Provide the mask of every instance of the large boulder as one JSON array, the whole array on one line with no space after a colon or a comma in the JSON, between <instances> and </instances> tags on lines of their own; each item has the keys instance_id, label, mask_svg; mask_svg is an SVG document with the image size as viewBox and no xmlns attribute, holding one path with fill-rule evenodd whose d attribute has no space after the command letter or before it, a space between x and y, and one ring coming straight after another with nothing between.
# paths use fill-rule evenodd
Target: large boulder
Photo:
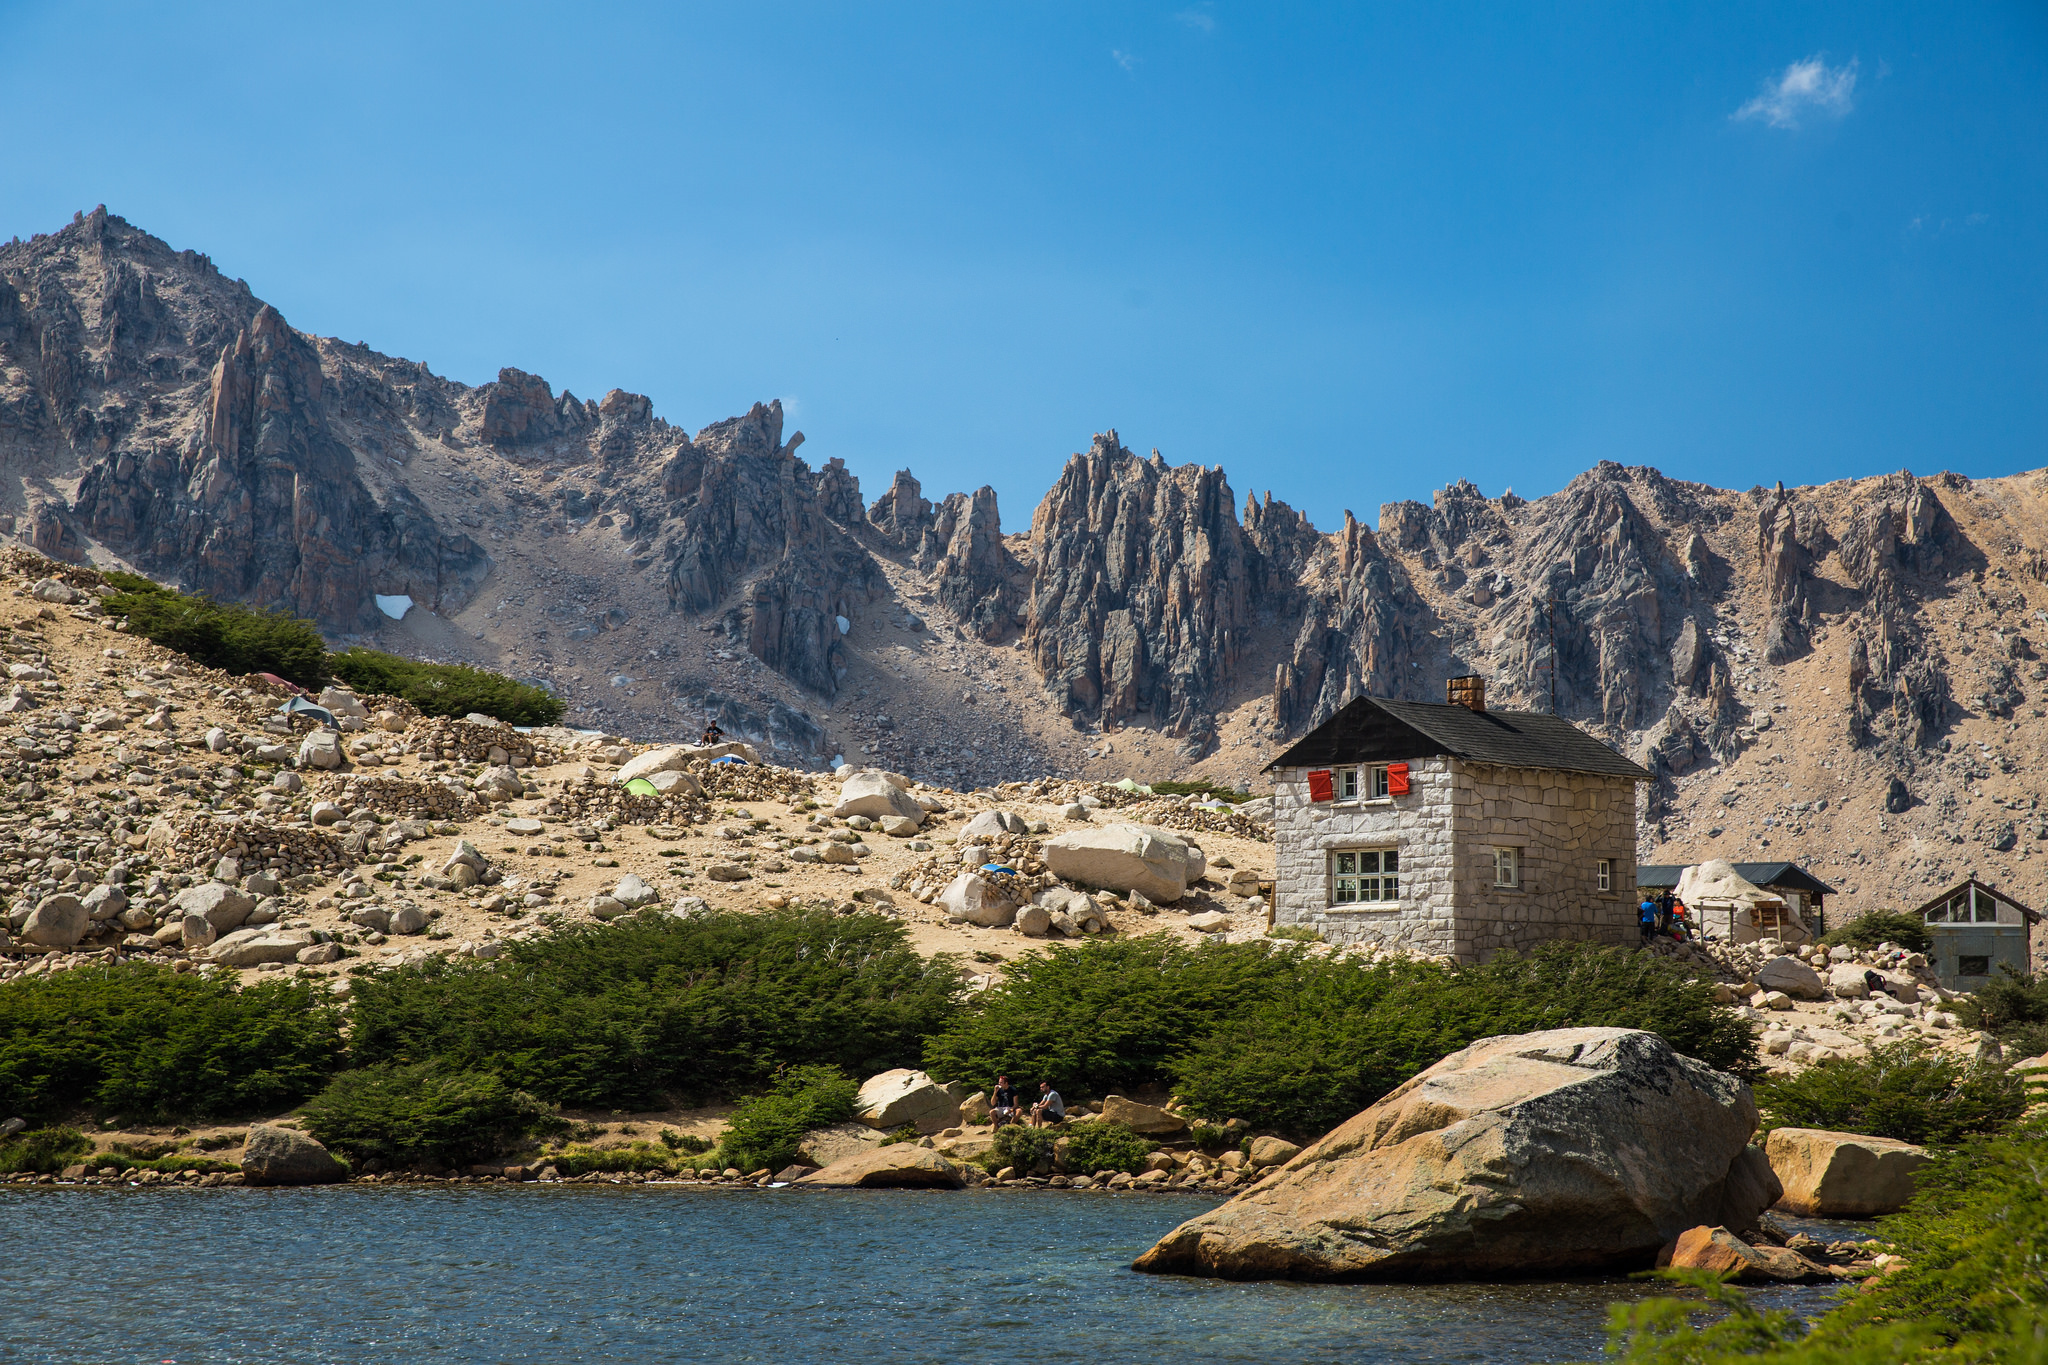
<instances>
[{"instance_id":1,"label":"large boulder","mask_svg":"<svg viewBox=\"0 0 2048 1365\"><path fill-rule=\"evenodd\" d=\"M922 1071L895 1068L866 1079L855 1098L855 1116L869 1127L887 1132L909 1125L928 1135L958 1124L964 1090L939 1084Z\"/></svg>"},{"instance_id":2,"label":"large boulder","mask_svg":"<svg viewBox=\"0 0 2048 1365\"><path fill-rule=\"evenodd\" d=\"M243 924L257 904L257 899L237 887L219 882L209 882L181 891L171 902L172 912L182 915L200 915L218 933L233 929Z\"/></svg>"},{"instance_id":3,"label":"large boulder","mask_svg":"<svg viewBox=\"0 0 2048 1365\"><path fill-rule=\"evenodd\" d=\"M1029 832L1029 825L1023 818L1007 811L989 810L975 815L960 831L958 837L961 843L991 840L1008 835L1021 835Z\"/></svg>"},{"instance_id":4,"label":"large boulder","mask_svg":"<svg viewBox=\"0 0 2048 1365\"><path fill-rule=\"evenodd\" d=\"M1916 1173L1931 1159L1923 1148L1897 1140L1814 1129L1780 1128L1767 1133L1763 1150L1783 1190L1777 1206L1792 1213L1814 1217L1868 1217L1895 1212L1914 1196Z\"/></svg>"},{"instance_id":5,"label":"large boulder","mask_svg":"<svg viewBox=\"0 0 2048 1365\"><path fill-rule=\"evenodd\" d=\"M935 1151L909 1143L896 1143L844 1158L793 1183L801 1186L833 1188L961 1188L967 1183L961 1167Z\"/></svg>"},{"instance_id":6,"label":"large boulder","mask_svg":"<svg viewBox=\"0 0 2048 1365\"><path fill-rule=\"evenodd\" d=\"M1779 991L1796 999L1821 1000L1827 993L1826 984L1813 968L1791 956L1778 956L1770 959L1756 972L1755 978L1759 986L1766 991Z\"/></svg>"},{"instance_id":7,"label":"large boulder","mask_svg":"<svg viewBox=\"0 0 2048 1365\"><path fill-rule=\"evenodd\" d=\"M973 924L983 927L1006 927L1013 923L1018 907L1016 899L996 883L973 872L961 872L935 897L935 903L945 909L949 920Z\"/></svg>"},{"instance_id":8,"label":"large boulder","mask_svg":"<svg viewBox=\"0 0 2048 1365\"><path fill-rule=\"evenodd\" d=\"M1852 963L1836 963L1830 968L1826 984L1829 993L1840 999L1864 999L1869 993L1864 974L1866 969L1860 965Z\"/></svg>"},{"instance_id":9,"label":"large boulder","mask_svg":"<svg viewBox=\"0 0 2048 1365\"><path fill-rule=\"evenodd\" d=\"M338 732L326 728L310 734L303 740L298 752L298 766L326 770L336 769L342 766L344 757Z\"/></svg>"},{"instance_id":10,"label":"large boulder","mask_svg":"<svg viewBox=\"0 0 2048 1365\"><path fill-rule=\"evenodd\" d=\"M1137 1259L1137 1270L1241 1278L1360 1279L1453 1278L1647 1267L1682 1231L1703 1224L1748 1227L1780 1192L1761 1154L1747 1146L1758 1114L1748 1086L1674 1050L1654 1033L1628 1029L1580 1028L1484 1039L1439 1062L1328 1134L1229 1203L1185 1223Z\"/></svg>"},{"instance_id":11,"label":"large boulder","mask_svg":"<svg viewBox=\"0 0 2048 1365\"><path fill-rule=\"evenodd\" d=\"M904 787L892 779L894 775L874 768L854 771L844 779L839 800L831 812L835 817L845 818L857 815L877 819L894 816L922 823L927 812Z\"/></svg>"},{"instance_id":12,"label":"large boulder","mask_svg":"<svg viewBox=\"0 0 2048 1365\"><path fill-rule=\"evenodd\" d=\"M337 717L351 717L357 719L367 719L369 713L355 693L345 688L330 686L320 692L316 700L318 705L324 708Z\"/></svg>"},{"instance_id":13,"label":"large boulder","mask_svg":"<svg viewBox=\"0 0 2048 1365\"><path fill-rule=\"evenodd\" d=\"M828 1167L840 1160L872 1150L881 1144L884 1135L864 1124L848 1122L811 1130L804 1135L798 1149L801 1158L818 1167Z\"/></svg>"},{"instance_id":14,"label":"large boulder","mask_svg":"<svg viewBox=\"0 0 2048 1365\"><path fill-rule=\"evenodd\" d=\"M79 897L66 893L59 893L45 898L30 912L21 930L21 936L26 943L48 947L72 947L80 941L90 921L90 911Z\"/></svg>"},{"instance_id":15,"label":"large boulder","mask_svg":"<svg viewBox=\"0 0 2048 1365\"><path fill-rule=\"evenodd\" d=\"M1139 1134L1148 1135L1179 1134L1187 1128L1187 1122L1178 1115L1161 1108L1134 1101L1120 1095L1112 1094L1104 1099L1100 1115L1101 1121L1120 1124Z\"/></svg>"},{"instance_id":16,"label":"large boulder","mask_svg":"<svg viewBox=\"0 0 2048 1365\"><path fill-rule=\"evenodd\" d=\"M1043 853L1049 869L1060 877L1087 885L1142 893L1151 901L1165 903L1177 900L1207 868L1202 853L1178 835L1164 829L1121 822L1071 831L1047 840Z\"/></svg>"},{"instance_id":17,"label":"large boulder","mask_svg":"<svg viewBox=\"0 0 2048 1365\"><path fill-rule=\"evenodd\" d=\"M312 931L257 929L236 931L218 940L207 955L209 960L222 965L239 968L269 963L292 963L298 961L301 951L315 945L317 941Z\"/></svg>"},{"instance_id":18,"label":"large boulder","mask_svg":"<svg viewBox=\"0 0 2048 1365\"><path fill-rule=\"evenodd\" d=\"M258 1123L250 1128L241 1160L241 1168L246 1184L281 1186L332 1183L347 1179L348 1171L324 1146L306 1134L290 1129Z\"/></svg>"}]
</instances>

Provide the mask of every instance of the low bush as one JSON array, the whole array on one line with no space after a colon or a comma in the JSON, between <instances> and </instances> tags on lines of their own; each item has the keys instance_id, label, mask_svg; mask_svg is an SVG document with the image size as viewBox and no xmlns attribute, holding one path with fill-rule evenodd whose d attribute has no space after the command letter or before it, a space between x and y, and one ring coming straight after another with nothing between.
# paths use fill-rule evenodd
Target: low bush
<instances>
[{"instance_id":1,"label":"low bush","mask_svg":"<svg viewBox=\"0 0 2048 1365\"><path fill-rule=\"evenodd\" d=\"M55 1118L81 1107L148 1121L272 1112L292 1106L318 1091L342 1060L339 1010L305 983L277 979L242 988L231 979L212 980L143 963L73 969L0 985L0 1112L35 1120Z\"/></svg>"},{"instance_id":2,"label":"low bush","mask_svg":"<svg viewBox=\"0 0 2048 1365\"><path fill-rule=\"evenodd\" d=\"M713 1144L707 1140L694 1134L679 1134L673 1130L663 1129L659 1135L661 1143L671 1152L692 1155L700 1155L712 1150Z\"/></svg>"},{"instance_id":3,"label":"low bush","mask_svg":"<svg viewBox=\"0 0 2048 1365\"><path fill-rule=\"evenodd\" d=\"M1818 942L1827 947L1842 946L1871 950L1884 943L1891 943L1910 950L1924 953L1933 946L1930 931L1918 916L1902 912L1875 910L1866 913L1824 934Z\"/></svg>"},{"instance_id":4,"label":"low bush","mask_svg":"<svg viewBox=\"0 0 2048 1365\"><path fill-rule=\"evenodd\" d=\"M1222 786L1206 781L1197 780L1193 781L1169 781L1148 783L1155 794L1168 795L1190 795L1213 798L1228 803L1234 804L1250 799L1249 794L1239 792L1232 788Z\"/></svg>"},{"instance_id":5,"label":"low bush","mask_svg":"<svg viewBox=\"0 0 2048 1365\"><path fill-rule=\"evenodd\" d=\"M804 1136L809 1130L847 1121L851 1116L859 1083L834 1066L798 1066L779 1074L769 1092L741 1100L731 1114L718 1152L723 1164L746 1172L760 1169L779 1170L796 1160Z\"/></svg>"},{"instance_id":6,"label":"low bush","mask_svg":"<svg viewBox=\"0 0 2048 1365\"><path fill-rule=\"evenodd\" d=\"M1798 1074L1762 1081L1755 1092L1767 1127L1807 1127L1859 1133L1917 1143L1948 1145L1973 1135L1997 1131L2022 1115L2028 1103L2023 1078L1996 1065L1972 1063L1916 1043L1902 1043L1876 1049L1862 1058L1830 1058Z\"/></svg>"},{"instance_id":7,"label":"low bush","mask_svg":"<svg viewBox=\"0 0 2048 1365\"><path fill-rule=\"evenodd\" d=\"M1070 1171L1088 1174L1109 1170L1135 1174L1142 1169L1143 1158L1156 1148L1153 1140L1134 1132L1125 1125L1098 1120L1071 1126L1062 1133L1066 1143L1063 1164Z\"/></svg>"},{"instance_id":8,"label":"low bush","mask_svg":"<svg viewBox=\"0 0 2048 1365\"><path fill-rule=\"evenodd\" d=\"M1028 1174L1042 1162L1050 1163L1059 1134L1051 1128L1037 1128L1021 1124L1008 1124L995 1131L990 1149L979 1158L980 1164L992 1174L1010 1166L1021 1174Z\"/></svg>"},{"instance_id":9,"label":"low bush","mask_svg":"<svg viewBox=\"0 0 2048 1365\"><path fill-rule=\"evenodd\" d=\"M2048 1185L2039 1175L2048 1164L2048 1124L2037 1118L1998 1136L1974 1139L1921 1169L1916 1197L1902 1212L1880 1221L1876 1232L1904 1261L1809 1326L1785 1311L1758 1311L1741 1292L1694 1271L1670 1275L1692 1286L1691 1298L1659 1297L1610 1309L1609 1357L1634 1365L1901 1365L1907 1362L2040 1362L2048 1358L2048 1278L2041 1274L2042 1247L2048 1244ZM1713 1317L1703 1326L1692 1319L1703 1308Z\"/></svg>"},{"instance_id":10,"label":"low bush","mask_svg":"<svg viewBox=\"0 0 2048 1365\"><path fill-rule=\"evenodd\" d=\"M1484 1036L1599 1024L1654 1030L1684 1054L1747 1075L1756 1068L1755 1032L1734 1010L1714 1005L1710 985L1668 959L1618 947L1561 944L1475 966L1449 967L1409 962L1369 965L1268 942L1186 947L1152 936L1120 943L1059 947L1018 960L1006 978L925 1047L926 1069L941 1080L972 1080L1004 1072L1027 1080L1052 1079L1065 1092L1081 1098L1168 1079L1196 1112L1217 1119L1237 1117L1300 1137L1318 1136L1434 1062Z\"/></svg>"},{"instance_id":11,"label":"low bush","mask_svg":"<svg viewBox=\"0 0 2048 1365\"><path fill-rule=\"evenodd\" d=\"M488 1071L456 1069L432 1062L410 1065L374 1065L341 1073L302 1110L307 1131L323 1144L358 1163L376 1158L394 1166L465 1165L502 1153L521 1142L561 1126L551 1108Z\"/></svg>"},{"instance_id":12,"label":"low bush","mask_svg":"<svg viewBox=\"0 0 2048 1365\"><path fill-rule=\"evenodd\" d=\"M2000 1041L2024 1055L2033 1056L2048 1052L2048 977L2020 973L2008 964L2001 964L2001 971L1975 992L1952 1005L1953 1012L1966 1027L1993 1033Z\"/></svg>"},{"instance_id":13,"label":"low bush","mask_svg":"<svg viewBox=\"0 0 2048 1365\"><path fill-rule=\"evenodd\" d=\"M235 674L274 673L306 688L318 688L327 681L327 650L316 625L283 612L268 612L178 592L133 574L110 570L105 576L111 590L103 596L102 606L109 614L128 618L130 632L179 652L208 667Z\"/></svg>"},{"instance_id":14,"label":"low bush","mask_svg":"<svg viewBox=\"0 0 2048 1365\"><path fill-rule=\"evenodd\" d=\"M694 1169L694 1163L687 1158L642 1140L624 1147L596 1148L578 1145L547 1151L545 1160L556 1167L558 1174L565 1176L589 1174L639 1173L651 1170L673 1173L686 1168Z\"/></svg>"},{"instance_id":15,"label":"low bush","mask_svg":"<svg viewBox=\"0 0 2048 1365\"><path fill-rule=\"evenodd\" d=\"M22 1131L0 1141L0 1174L32 1173L53 1174L78 1161L93 1149L92 1141L76 1128L55 1127Z\"/></svg>"},{"instance_id":16,"label":"low bush","mask_svg":"<svg viewBox=\"0 0 2048 1365\"><path fill-rule=\"evenodd\" d=\"M402 697L427 715L462 717L477 711L513 725L554 725L564 713L564 702L543 688L488 671L464 665L428 663L357 646L329 657L327 666L335 676L358 691Z\"/></svg>"},{"instance_id":17,"label":"low bush","mask_svg":"<svg viewBox=\"0 0 2048 1365\"><path fill-rule=\"evenodd\" d=\"M759 1090L782 1065L829 1065L859 1075L916 1063L922 1037L944 1027L958 1009L959 975L950 958L921 959L898 921L878 915L791 910L759 913L709 913L682 920L654 913L560 932L516 947L491 964L442 958L356 980L351 1046L365 1061L441 1061L453 1067L494 1070L514 1086L563 1106L647 1110L672 1097L695 1100Z\"/></svg>"}]
</instances>

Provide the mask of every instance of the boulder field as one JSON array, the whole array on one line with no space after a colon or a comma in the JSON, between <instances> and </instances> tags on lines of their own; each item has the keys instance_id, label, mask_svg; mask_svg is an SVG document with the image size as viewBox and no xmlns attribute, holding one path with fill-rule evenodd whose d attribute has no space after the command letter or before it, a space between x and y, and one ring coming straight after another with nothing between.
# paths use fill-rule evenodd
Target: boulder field
<instances>
[{"instance_id":1,"label":"boulder field","mask_svg":"<svg viewBox=\"0 0 2048 1365\"><path fill-rule=\"evenodd\" d=\"M1484 1039L1442 1060L1304 1150L1231 1202L1182 1224L1136 1260L1136 1270L1245 1279L1445 1279L1648 1267L1683 1232L1698 1225L1748 1227L1781 1193L1763 1154L1749 1147L1758 1112L1747 1085L1680 1054L1653 1033L1627 1029L1579 1028Z\"/></svg>"}]
</instances>

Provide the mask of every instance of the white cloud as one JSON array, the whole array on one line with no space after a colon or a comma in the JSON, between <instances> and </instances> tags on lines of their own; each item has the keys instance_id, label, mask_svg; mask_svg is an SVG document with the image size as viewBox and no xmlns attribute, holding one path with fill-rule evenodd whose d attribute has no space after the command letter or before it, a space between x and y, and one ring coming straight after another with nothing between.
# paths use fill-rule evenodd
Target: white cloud
<instances>
[{"instance_id":1,"label":"white cloud","mask_svg":"<svg viewBox=\"0 0 2048 1365\"><path fill-rule=\"evenodd\" d=\"M1123 69L1128 72L1133 70L1138 59L1131 54L1118 50L1112 50L1112 59Z\"/></svg>"},{"instance_id":2,"label":"white cloud","mask_svg":"<svg viewBox=\"0 0 2048 1365\"><path fill-rule=\"evenodd\" d=\"M1844 117L1852 108L1858 65L1855 59L1840 67L1829 67L1821 57L1815 56L1789 64L1774 81L1767 82L1763 92L1739 108L1732 117L1738 120L1761 119L1774 128L1797 129L1807 113L1836 118Z\"/></svg>"},{"instance_id":3,"label":"white cloud","mask_svg":"<svg viewBox=\"0 0 2048 1365\"><path fill-rule=\"evenodd\" d=\"M1206 5L1177 12L1173 17L1181 23L1205 33L1212 33L1215 28L1215 20Z\"/></svg>"}]
</instances>

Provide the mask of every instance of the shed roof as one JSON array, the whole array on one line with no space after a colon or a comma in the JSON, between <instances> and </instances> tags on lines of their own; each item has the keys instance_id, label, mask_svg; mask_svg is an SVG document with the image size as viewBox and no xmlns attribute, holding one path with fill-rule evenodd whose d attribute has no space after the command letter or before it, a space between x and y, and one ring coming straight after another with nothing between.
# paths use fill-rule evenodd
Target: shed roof
<instances>
[{"instance_id":1,"label":"shed roof","mask_svg":"<svg viewBox=\"0 0 2048 1365\"><path fill-rule=\"evenodd\" d=\"M1839 894L1835 890L1796 864L1788 861L1772 862L1739 862L1731 864L1736 872L1746 880L1760 887L1777 887L1823 895ZM1676 887L1687 865L1642 865L1637 868L1636 885L1652 887Z\"/></svg>"},{"instance_id":2,"label":"shed roof","mask_svg":"<svg viewBox=\"0 0 2048 1365\"><path fill-rule=\"evenodd\" d=\"M1651 774L1564 718L1545 713L1472 709L1460 704L1431 704L1358 697L1267 765L1267 769L1318 765L1406 760L1439 755L1503 766L1579 772L1651 781Z\"/></svg>"}]
</instances>

